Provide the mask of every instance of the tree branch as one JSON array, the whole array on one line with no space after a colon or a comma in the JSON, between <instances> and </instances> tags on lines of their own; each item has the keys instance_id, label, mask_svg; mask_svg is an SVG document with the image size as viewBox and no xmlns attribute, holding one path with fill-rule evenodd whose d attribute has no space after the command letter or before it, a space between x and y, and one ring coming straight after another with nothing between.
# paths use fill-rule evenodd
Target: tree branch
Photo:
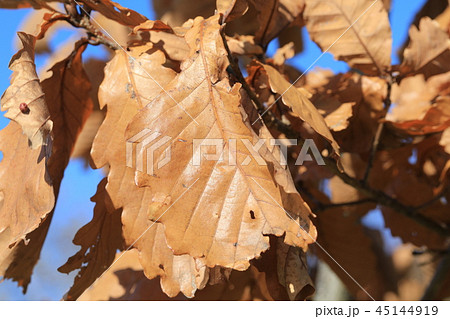
<instances>
[{"instance_id":1,"label":"tree branch","mask_svg":"<svg viewBox=\"0 0 450 319\"><path fill-rule=\"evenodd\" d=\"M383 132L385 123L384 118L389 111L392 103L391 98L391 93L393 81L392 82L392 77L389 77L387 84L388 86L386 98L384 100L384 114L383 120L380 120L376 132L372 145L369 157L368 162L364 175L363 179L363 183L366 184L370 175L371 170L373 166L374 160L379 147L380 139Z\"/></svg>"},{"instance_id":2,"label":"tree branch","mask_svg":"<svg viewBox=\"0 0 450 319\"><path fill-rule=\"evenodd\" d=\"M78 12L76 3L72 1L69 3L64 5L67 13L67 18L64 20L66 21L76 28L81 28L87 30L88 40L89 44L94 45L98 45L102 44L108 47L113 50L117 50L121 48L113 41L112 41L107 37L93 25L90 19L89 12L85 9L80 7L80 13Z\"/></svg>"}]
</instances>

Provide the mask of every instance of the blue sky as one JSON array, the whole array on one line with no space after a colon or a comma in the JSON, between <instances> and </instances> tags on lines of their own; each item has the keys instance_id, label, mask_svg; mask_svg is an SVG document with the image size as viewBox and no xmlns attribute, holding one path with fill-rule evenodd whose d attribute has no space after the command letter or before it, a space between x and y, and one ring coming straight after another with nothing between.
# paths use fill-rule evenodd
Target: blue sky
<instances>
[{"instance_id":1,"label":"blue sky","mask_svg":"<svg viewBox=\"0 0 450 319\"><path fill-rule=\"evenodd\" d=\"M59 273L56 269L78 250L78 246L74 246L71 242L77 230L91 219L93 208L90 198L95 194L97 184L103 176L100 170L96 171L85 167L81 160L72 160L67 169L63 180L54 218L38 264L35 269L27 295L22 295L21 289L17 288L15 283L7 281L0 284L0 300L59 300L68 289L72 283L75 272L69 275ZM30 9L12 10L0 10L0 18L2 22L2 49L0 55L0 92L4 91L9 85L9 79L11 72L8 68L8 64L11 57L15 52L14 43L15 34L22 20L30 13ZM416 12L424 5L425 0L393 0L393 6L390 17L393 34L393 63L399 62L394 52L401 46L407 35L410 24ZM291 59L289 63L303 70L309 67L311 63L319 57L322 51L309 39L306 31L302 30L306 41L304 52ZM148 0L117 0L115 1L140 12L149 18L155 17ZM326 53L315 65L324 68L330 68L337 72L343 72L347 70L345 63L334 60L331 54ZM383 222L378 211L373 211L365 217L364 222L374 228L383 229ZM55 36L51 43L51 48L56 48L73 33L66 29ZM85 60L89 55L99 56L102 52L100 48L89 48L84 56ZM36 60L38 67L43 65L47 56L39 56ZM0 120L0 129L4 128L9 121L1 115ZM275 40L270 46L269 52L273 52L277 45ZM399 242L390 240L391 246ZM389 231L385 231L385 235L389 238ZM0 151L0 161L2 156Z\"/></svg>"}]
</instances>

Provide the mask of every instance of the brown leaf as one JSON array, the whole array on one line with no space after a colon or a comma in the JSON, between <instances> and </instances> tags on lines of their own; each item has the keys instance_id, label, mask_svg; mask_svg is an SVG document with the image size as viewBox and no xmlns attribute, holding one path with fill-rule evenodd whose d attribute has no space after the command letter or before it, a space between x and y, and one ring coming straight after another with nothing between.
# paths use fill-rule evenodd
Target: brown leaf
<instances>
[{"instance_id":1,"label":"brown leaf","mask_svg":"<svg viewBox=\"0 0 450 319\"><path fill-rule=\"evenodd\" d=\"M140 53L140 48L132 48L129 56L123 52L118 52L105 70L105 79L99 90L100 105L108 107L106 117L93 143L92 154L93 161L97 167L110 166L107 189L109 195L116 209L123 208L122 218L123 228L123 234L127 245L132 245L140 251L140 261L147 277L152 278L161 275L161 285L165 293L173 297L181 291L187 296L192 297L198 287L203 287L207 278L206 269L200 264L196 268L197 262L191 257L186 255L174 256L172 250L167 246L163 225L151 221L148 217L148 210L158 205L152 203L155 193L148 188L140 188L135 185L134 178L134 169L126 166L126 140L124 136L126 126L136 113L158 95L161 89L160 85L165 86L176 75L171 69L164 67L165 61L164 53L158 50L150 53ZM158 80L146 80L150 74L158 74Z\"/></svg>"},{"instance_id":2,"label":"brown leaf","mask_svg":"<svg viewBox=\"0 0 450 319\"><path fill-rule=\"evenodd\" d=\"M425 80L424 74L419 74L403 79L400 84L394 84L392 87L392 92L391 97L393 104L392 110L387 114L386 119L393 122L403 122L423 119L427 112L431 107L435 99L439 96L448 95L450 92L450 72L449 72L433 76L432 76Z\"/></svg>"},{"instance_id":3,"label":"brown leaf","mask_svg":"<svg viewBox=\"0 0 450 319\"><path fill-rule=\"evenodd\" d=\"M227 37L227 43L231 53L238 55L258 55L265 54L263 50L260 46L256 44L253 36L247 36L243 36Z\"/></svg>"},{"instance_id":4,"label":"brown leaf","mask_svg":"<svg viewBox=\"0 0 450 319\"><path fill-rule=\"evenodd\" d=\"M157 174L149 175L137 171L137 185L153 189L159 207L148 212L148 219L161 221L166 228L167 242L176 254L189 254L195 257L204 257L207 267L220 266L242 270L249 268L249 261L268 248L268 240L265 234L286 235L286 243L304 248L315 239L314 229L308 217L310 210L300 198L294 210L289 212L296 221L290 218L282 207L283 191L275 181L269 168L253 160L246 166L240 164L251 154L244 146L243 139L254 145L259 139L243 121L239 108L240 104L239 84L231 88L223 73L227 65L227 58L219 32L218 15L206 20L197 17L191 30L186 33L186 40L190 47L191 57L183 63L183 70L164 88L171 96L162 93L137 115L128 127L127 137L132 137L148 128L171 138L170 143L173 161L158 170ZM237 141L236 161L238 165L232 165L219 161L203 161L199 167L191 163L193 156L192 144L194 139L215 138L225 141L232 139ZM161 157L164 150L159 149L152 155L156 158ZM170 205L170 213L161 215ZM297 221L301 223L303 230L298 226ZM177 200L186 192L181 201ZM138 158L144 154L137 152ZM229 146L225 145L225 154Z\"/></svg>"},{"instance_id":5,"label":"brown leaf","mask_svg":"<svg viewBox=\"0 0 450 319\"><path fill-rule=\"evenodd\" d=\"M134 27L148 20L146 17L135 11L124 7L119 4L109 0L98 0L94 1L88 0L77 0L88 8L96 11L100 13L104 16L121 24L130 27Z\"/></svg>"},{"instance_id":6,"label":"brown leaf","mask_svg":"<svg viewBox=\"0 0 450 319\"><path fill-rule=\"evenodd\" d=\"M295 115L299 117L308 124L319 134L329 141L333 148L335 154L339 155L339 146L333 137L324 119L302 90L293 86L274 68L268 65L262 65L267 73L272 91L281 95L283 103L290 107Z\"/></svg>"},{"instance_id":7,"label":"brown leaf","mask_svg":"<svg viewBox=\"0 0 450 319\"><path fill-rule=\"evenodd\" d=\"M90 97L91 84L87 75L83 68L82 59L82 54L86 47L86 43L82 42L76 42L74 50L67 58L57 63L51 68L52 76L42 82L42 87L45 93L45 98L49 107L50 115L54 123L54 130L55 136L53 144L53 154L49 161L49 167L51 178L55 181L57 190L59 190L59 184L63 177L64 171L68 163L77 139L93 108L93 103Z\"/></svg>"},{"instance_id":8,"label":"brown leaf","mask_svg":"<svg viewBox=\"0 0 450 319\"><path fill-rule=\"evenodd\" d=\"M267 46L269 42L280 34L285 29L293 25L302 26L303 24L302 15L305 4L304 0L249 0L250 3L256 8L258 20L259 28L255 35L255 39L257 43L261 43L263 47Z\"/></svg>"},{"instance_id":9,"label":"brown leaf","mask_svg":"<svg viewBox=\"0 0 450 319\"><path fill-rule=\"evenodd\" d=\"M252 262L264 275L264 279L267 291L274 300L304 300L314 294L314 286L308 272L304 252L297 248L286 245L281 238L270 236L270 249L262 254L262 257Z\"/></svg>"},{"instance_id":10,"label":"brown leaf","mask_svg":"<svg viewBox=\"0 0 450 319\"><path fill-rule=\"evenodd\" d=\"M30 142L31 147L35 149L44 144L45 145L51 143L51 133L53 124L51 120L43 92L36 71L36 67L34 63L34 46L36 39L34 36L19 32L18 35L22 42L23 48L16 53L12 58L8 67L13 71L10 87L4 93L1 99L1 110L6 112L5 116L20 124L24 132L27 136Z\"/></svg>"},{"instance_id":11,"label":"brown leaf","mask_svg":"<svg viewBox=\"0 0 450 319\"><path fill-rule=\"evenodd\" d=\"M21 133L20 126L14 122L10 122L7 128L0 132L0 147L5 154L1 164L1 195L2 199L1 212L2 230L9 235L2 234L3 239L9 236L10 245L21 239L25 241L5 250L5 254L15 257L7 259L10 265L5 264L1 267L7 267L5 276L15 280L26 289L34 266L39 258L41 248L47 233L64 170L69 160L72 148L87 116L89 115L92 104L89 99L90 86L81 64L81 55L85 47L79 43L70 57L58 63L52 68L53 76L42 83L42 87L49 107L50 116L56 123L54 127L55 137L53 145L53 153L49 160L44 159L45 145L39 150L31 150L27 145L27 137ZM26 261L17 264L18 257ZM72 87L78 88L75 92Z\"/></svg>"},{"instance_id":12,"label":"brown leaf","mask_svg":"<svg viewBox=\"0 0 450 319\"><path fill-rule=\"evenodd\" d=\"M291 42L283 46L278 49L273 56L274 64L278 65L282 66L281 65L285 64L285 61L293 57L294 57L295 53L294 48L294 44L295 43Z\"/></svg>"},{"instance_id":13,"label":"brown leaf","mask_svg":"<svg viewBox=\"0 0 450 319\"><path fill-rule=\"evenodd\" d=\"M402 66L403 72L418 72L422 73L427 77L439 73L450 71L450 42L449 35L440 28L438 23L427 17L420 19L419 30L416 26L412 26L410 30L410 35L411 41L409 45L405 50L404 55L404 60Z\"/></svg>"},{"instance_id":14,"label":"brown leaf","mask_svg":"<svg viewBox=\"0 0 450 319\"><path fill-rule=\"evenodd\" d=\"M46 2L63 2L60 0L0 0L0 8L13 9L24 8L33 7L34 9L38 9L45 8L53 11L53 7L52 9Z\"/></svg>"},{"instance_id":15,"label":"brown leaf","mask_svg":"<svg viewBox=\"0 0 450 319\"><path fill-rule=\"evenodd\" d=\"M25 294L29 285L34 267L39 259L43 244L47 235L51 220L53 215L53 211L47 215L42 223L34 230L26 236L26 240L18 242L15 246L10 246L11 238L9 229L6 230L0 233L0 276L4 279L11 279L17 282L23 289L23 293Z\"/></svg>"},{"instance_id":16,"label":"brown leaf","mask_svg":"<svg viewBox=\"0 0 450 319\"><path fill-rule=\"evenodd\" d=\"M381 1L375 2L371 0L350 0L344 1L334 0L326 1L306 0L306 6L304 14L307 28L312 40L316 42L324 52L327 48L337 59L345 61L352 67L359 69L368 74L383 74L390 68L391 60L391 49L392 43L390 26L387 13Z\"/></svg>"},{"instance_id":17,"label":"brown leaf","mask_svg":"<svg viewBox=\"0 0 450 319\"><path fill-rule=\"evenodd\" d=\"M446 128L450 127L450 96L443 97L438 97L433 105L429 109L423 117L422 119L406 121L399 123L392 122L391 125L411 135L422 135L444 131Z\"/></svg>"},{"instance_id":18,"label":"brown leaf","mask_svg":"<svg viewBox=\"0 0 450 319\"><path fill-rule=\"evenodd\" d=\"M28 139L22 132L20 125L15 122L10 122L7 127L0 132L0 149L3 153L3 158L0 164L0 233L9 230L9 245L13 244L22 239L33 230L37 228L41 221L53 208L55 201L55 196L53 190L53 183L49 175L47 164L49 150L44 145L37 149L31 150L28 146Z\"/></svg>"},{"instance_id":19,"label":"brown leaf","mask_svg":"<svg viewBox=\"0 0 450 319\"><path fill-rule=\"evenodd\" d=\"M116 261L109 271L104 274L94 285L83 294L79 300L123 300L127 301L134 300L162 301L173 300L181 300L185 301L190 300L198 301L221 300L267 300L259 288L259 279L252 269L242 272L236 271L231 274L230 278L223 282L208 286L198 292L194 298L189 299L180 294L170 299L162 290L157 279L148 280L143 273L139 261L139 257L137 251L133 249L123 254L120 259L117 256ZM258 284L254 282L258 280Z\"/></svg>"},{"instance_id":20,"label":"brown leaf","mask_svg":"<svg viewBox=\"0 0 450 319\"><path fill-rule=\"evenodd\" d=\"M73 256L62 266L57 270L64 273L69 273L79 268L80 270L76 277L73 285L67 293L64 299L71 300L76 300L86 289L92 285L95 281L112 263L116 255L116 251L123 248L121 216L121 210L115 210L105 189L107 179L103 179L98 186L97 192L91 200L96 203L94 210L94 215L91 221L80 229L76 234L73 241L75 245L81 246L80 250Z\"/></svg>"},{"instance_id":21,"label":"brown leaf","mask_svg":"<svg viewBox=\"0 0 450 319\"><path fill-rule=\"evenodd\" d=\"M218 13L222 14L223 16L222 21L226 23L242 16L247 12L248 8L248 4L246 0L216 0L216 5Z\"/></svg>"},{"instance_id":22,"label":"brown leaf","mask_svg":"<svg viewBox=\"0 0 450 319\"><path fill-rule=\"evenodd\" d=\"M78 300L84 301L91 300L124 300L128 301L133 300L150 300L154 301L158 300L162 301L173 300L188 300L185 296L179 295L175 298L169 298L161 289L158 279L149 280L144 274L139 259L139 255L136 249L125 252L122 256L122 252L117 254L114 263L110 269L84 293Z\"/></svg>"}]
</instances>

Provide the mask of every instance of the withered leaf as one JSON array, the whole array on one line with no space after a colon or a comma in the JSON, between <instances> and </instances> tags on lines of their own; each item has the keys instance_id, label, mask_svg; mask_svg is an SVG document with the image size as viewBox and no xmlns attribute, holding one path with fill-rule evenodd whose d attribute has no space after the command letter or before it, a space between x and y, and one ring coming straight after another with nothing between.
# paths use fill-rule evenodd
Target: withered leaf
<instances>
[{"instance_id":1,"label":"withered leaf","mask_svg":"<svg viewBox=\"0 0 450 319\"><path fill-rule=\"evenodd\" d=\"M250 3L256 8L258 20L259 28L255 35L255 41L265 47L269 42L280 34L287 27L296 25L299 26L303 25L302 15L305 5L304 0L249 0Z\"/></svg>"},{"instance_id":2,"label":"withered leaf","mask_svg":"<svg viewBox=\"0 0 450 319\"><path fill-rule=\"evenodd\" d=\"M323 51L327 50L340 60L346 61L351 66L369 74L383 74L390 68L391 60L391 48L392 44L391 31L387 13L381 1L363 0L348 0L344 1L336 0L325 1L307 0L304 15L307 28L312 40L316 42Z\"/></svg>"},{"instance_id":3,"label":"withered leaf","mask_svg":"<svg viewBox=\"0 0 450 319\"><path fill-rule=\"evenodd\" d=\"M248 5L247 0L216 0L216 5L218 13L223 14L223 22L228 22L237 18L240 17L246 13L248 9Z\"/></svg>"},{"instance_id":4,"label":"withered leaf","mask_svg":"<svg viewBox=\"0 0 450 319\"><path fill-rule=\"evenodd\" d=\"M148 20L146 17L135 11L124 7L119 4L109 0L98 0L94 1L88 0L78 0L78 2L82 3L88 8L96 11L100 13L104 16L121 24L130 27L134 27Z\"/></svg>"},{"instance_id":5,"label":"withered leaf","mask_svg":"<svg viewBox=\"0 0 450 319\"><path fill-rule=\"evenodd\" d=\"M42 223L34 230L26 236L26 240L21 241L12 246L11 245L10 231L8 229L0 233L0 278L7 279L11 279L17 282L19 286L21 286L24 294L26 293L28 286L31 281L33 270L40 257L40 255L53 215L53 211L47 215Z\"/></svg>"},{"instance_id":6,"label":"withered leaf","mask_svg":"<svg viewBox=\"0 0 450 319\"><path fill-rule=\"evenodd\" d=\"M4 152L4 157L0 165L1 169L1 223L1 230L9 233L9 246L21 239L25 239L4 253L14 257L6 270L5 276L19 282L25 289L30 280L32 270L38 259L53 213L55 201L64 172L69 160L73 146L84 123L92 108L92 103L89 97L90 85L82 67L81 55L85 47L81 41L76 46L74 52L66 59L56 64L52 69L53 75L42 83L42 88L49 108L50 116L56 123L54 127L55 137L53 144L53 153L48 160L44 144L39 150L32 150L27 145L27 137L21 133L20 126L13 121L0 134L0 149ZM17 264L18 257L25 259L21 263Z\"/></svg>"},{"instance_id":7,"label":"withered leaf","mask_svg":"<svg viewBox=\"0 0 450 319\"><path fill-rule=\"evenodd\" d=\"M28 139L22 132L20 125L15 122L10 122L7 127L0 132L0 148L4 156L0 164L0 233L9 229L9 245L13 244L20 240L25 238L28 233L37 228L43 218L52 210L55 202L55 196L53 190L53 184L50 177L47 164L49 151L45 145L35 150L31 150L28 145Z\"/></svg>"},{"instance_id":8,"label":"withered leaf","mask_svg":"<svg viewBox=\"0 0 450 319\"><path fill-rule=\"evenodd\" d=\"M319 134L329 141L335 153L339 156L339 146L333 137L323 117L309 100L305 93L300 89L292 85L274 68L268 65L263 64L264 70L267 72L271 89L275 93L282 95L282 102L292 109L293 113L307 123Z\"/></svg>"},{"instance_id":9,"label":"withered leaf","mask_svg":"<svg viewBox=\"0 0 450 319\"><path fill-rule=\"evenodd\" d=\"M438 73L450 71L450 42L449 35L440 28L438 23L432 20L428 17L425 17L420 20L419 29L416 26L412 26L410 30L410 35L411 41L409 46L404 50L404 60L402 66L404 72L408 72L408 71L424 73L426 77Z\"/></svg>"},{"instance_id":10,"label":"withered leaf","mask_svg":"<svg viewBox=\"0 0 450 319\"><path fill-rule=\"evenodd\" d=\"M24 33L18 31L18 36L22 42L23 48L16 53L12 58L8 67L13 71L10 87L4 93L1 99L1 110L6 112L5 116L20 124L24 132L28 138L33 149L35 149L42 145L51 143L51 134L53 123L50 119L50 116L43 92L36 71L36 67L34 63L34 47L36 39L34 36Z\"/></svg>"},{"instance_id":11,"label":"withered leaf","mask_svg":"<svg viewBox=\"0 0 450 319\"><path fill-rule=\"evenodd\" d=\"M203 257L207 267L220 266L242 270L249 268L249 261L268 248L267 234L286 235L286 243L304 248L315 239L314 227L309 219L310 209L302 202L287 214L283 207L283 193L266 163L257 163L244 143L256 144L259 139L243 121L239 108L240 104L239 84L231 87L223 72L227 65L226 53L219 32L218 15L205 20L197 18L185 37L190 47L190 58L182 63L182 70L165 88L165 93L152 100L146 108L142 109L129 125L127 131L128 138L135 137L146 129L171 137L170 144L173 161L162 167L153 175L137 172L136 179L139 186L152 189L158 199L159 207L148 212L148 219L158 220L165 225L168 244L176 254L188 254L195 257ZM236 140L236 151L230 152L236 160L236 166L225 161L203 161L197 166L193 161L194 154L200 151L201 147L192 148L195 139L206 139L224 140L224 154L228 153L230 140ZM154 159L163 158L164 149L160 148L153 153ZM140 150L135 153L139 159L145 153ZM166 214L162 213L170 206L170 211ZM250 163L242 163L250 157ZM164 175L164 183L159 182Z\"/></svg>"},{"instance_id":12,"label":"withered leaf","mask_svg":"<svg viewBox=\"0 0 450 319\"><path fill-rule=\"evenodd\" d=\"M160 85L164 86L174 78L175 72L169 68L164 67L165 60L164 53L158 50L150 53L139 53L141 48L132 48L128 56L125 52L117 52L115 56L105 69L105 79L99 90L100 105L107 108L106 117L93 143L92 154L93 161L98 168L109 164L110 170L108 177L107 191L116 209L123 209L122 215L123 235L127 245L132 245L140 251L140 261L147 277L152 278L160 275L162 289L168 295L174 297L181 291L187 296L192 297L197 289L203 287L207 278L206 268L200 264L196 266L197 262L191 257L187 255L174 256L172 251L167 245L164 233L164 226L159 223L155 223L148 218L148 210L159 204L152 204L156 195L150 188L140 188L135 185L134 178L134 169L127 166L126 152L127 144L124 134L127 125L139 109L143 108L160 93L161 89ZM157 82L148 77L158 74Z\"/></svg>"},{"instance_id":13,"label":"withered leaf","mask_svg":"<svg viewBox=\"0 0 450 319\"><path fill-rule=\"evenodd\" d=\"M32 8L38 9L45 8L53 11L54 9L49 5L45 2L62 2L62 0L0 0L0 8L13 9L23 8L34 7Z\"/></svg>"},{"instance_id":14,"label":"withered leaf","mask_svg":"<svg viewBox=\"0 0 450 319\"><path fill-rule=\"evenodd\" d=\"M87 288L91 286L100 275L111 265L114 260L116 255L116 251L123 248L121 216L121 210L115 210L105 189L107 179L103 179L98 186L97 192L91 200L96 203L92 220L78 231L73 241L75 245L81 246L80 250L73 256L62 266L57 270L64 273L69 273L79 268L80 270L75 279L74 284L67 293L65 298L68 300L76 300Z\"/></svg>"}]
</instances>

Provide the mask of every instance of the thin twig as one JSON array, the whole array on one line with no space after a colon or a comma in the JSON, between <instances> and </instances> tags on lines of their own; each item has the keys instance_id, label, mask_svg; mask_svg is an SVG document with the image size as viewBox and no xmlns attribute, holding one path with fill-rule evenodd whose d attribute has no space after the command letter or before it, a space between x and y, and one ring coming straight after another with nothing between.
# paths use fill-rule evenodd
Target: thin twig
<instances>
[{"instance_id":1,"label":"thin twig","mask_svg":"<svg viewBox=\"0 0 450 319\"><path fill-rule=\"evenodd\" d=\"M367 166L364 174L363 181L364 184L367 184L371 170L373 166L374 160L379 147L380 139L384 129L385 122L383 118L379 123L377 127L376 133L373 141L369 157ZM392 103L391 99L392 81L392 77L389 77L387 84L387 94L384 100L384 111L385 117L387 113L388 113Z\"/></svg>"},{"instance_id":2,"label":"thin twig","mask_svg":"<svg viewBox=\"0 0 450 319\"><path fill-rule=\"evenodd\" d=\"M81 13L78 12L76 3L71 0L69 4L65 4L65 8L68 15L66 21L76 28L81 28L86 30L87 32L89 44L94 45L99 45L101 44L106 46L113 50L117 50L121 48L114 42L110 40L100 31L93 25L90 19L89 14L86 14L85 10L81 10Z\"/></svg>"},{"instance_id":3,"label":"thin twig","mask_svg":"<svg viewBox=\"0 0 450 319\"><path fill-rule=\"evenodd\" d=\"M372 198L367 198L363 199L354 201L340 203L320 204L318 208L315 210L320 211L322 211L328 209L343 207L350 206L354 206L363 204L368 203L376 203L376 200Z\"/></svg>"}]
</instances>

